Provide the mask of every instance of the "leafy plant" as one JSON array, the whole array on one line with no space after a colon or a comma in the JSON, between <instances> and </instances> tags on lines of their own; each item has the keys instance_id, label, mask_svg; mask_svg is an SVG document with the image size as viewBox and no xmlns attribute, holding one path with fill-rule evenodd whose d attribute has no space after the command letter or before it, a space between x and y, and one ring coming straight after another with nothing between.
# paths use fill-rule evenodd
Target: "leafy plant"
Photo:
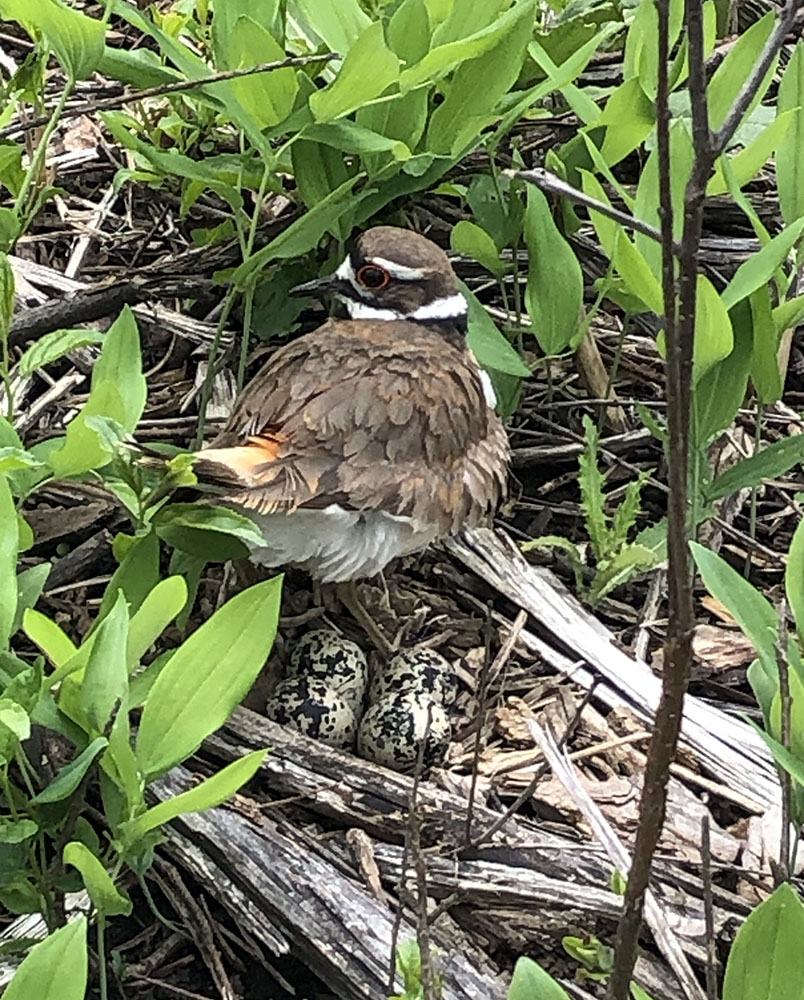
<instances>
[{"instance_id":1,"label":"leafy plant","mask_svg":"<svg viewBox=\"0 0 804 1000\"><path fill-rule=\"evenodd\" d=\"M585 516L591 552L594 558L593 580L587 585L583 576L587 564L586 547L559 536L545 536L523 543L523 551L548 547L557 548L569 555L575 576L576 589L593 605L636 574L652 568L661 560L662 538L650 547L637 541L628 540L641 511L641 490L650 473L643 473L626 485L624 497L611 516L607 511L608 499L604 489L604 479L598 466L599 431L588 416L583 416L585 448L579 459L581 503Z\"/></svg>"}]
</instances>

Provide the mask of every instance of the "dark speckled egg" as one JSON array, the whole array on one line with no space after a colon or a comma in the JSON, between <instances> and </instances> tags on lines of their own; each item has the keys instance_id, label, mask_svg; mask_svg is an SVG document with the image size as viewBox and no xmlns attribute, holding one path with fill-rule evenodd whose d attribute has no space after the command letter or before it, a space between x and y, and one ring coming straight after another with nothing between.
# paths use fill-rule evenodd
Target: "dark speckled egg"
<instances>
[{"instance_id":1,"label":"dark speckled egg","mask_svg":"<svg viewBox=\"0 0 804 1000\"><path fill-rule=\"evenodd\" d=\"M355 713L342 694L318 678L292 677L280 682L266 705L266 715L275 722L291 726L300 732L337 749L349 749L353 746L357 725Z\"/></svg>"},{"instance_id":2,"label":"dark speckled egg","mask_svg":"<svg viewBox=\"0 0 804 1000\"><path fill-rule=\"evenodd\" d=\"M433 649L421 647L408 650L398 653L375 673L369 691L369 700L373 704L394 693L400 694L415 693L429 695L445 707L450 707L457 694L457 679L449 662L439 653Z\"/></svg>"},{"instance_id":3,"label":"dark speckled egg","mask_svg":"<svg viewBox=\"0 0 804 1000\"><path fill-rule=\"evenodd\" d=\"M375 703L365 712L358 731L358 752L363 758L400 772L414 771L418 757L420 744L424 741L423 764L427 767L440 763L443 759L451 738L451 725L444 708L432 698L420 693L396 694L388 695ZM428 710L431 716L428 729Z\"/></svg>"},{"instance_id":4,"label":"dark speckled egg","mask_svg":"<svg viewBox=\"0 0 804 1000\"><path fill-rule=\"evenodd\" d=\"M291 652L286 676L321 680L341 694L353 710L357 711L362 703L368 681L368 666L365 653L357 644L330 630L318 629L306 633L296 644Z\"/></svg>"}]
</instances>

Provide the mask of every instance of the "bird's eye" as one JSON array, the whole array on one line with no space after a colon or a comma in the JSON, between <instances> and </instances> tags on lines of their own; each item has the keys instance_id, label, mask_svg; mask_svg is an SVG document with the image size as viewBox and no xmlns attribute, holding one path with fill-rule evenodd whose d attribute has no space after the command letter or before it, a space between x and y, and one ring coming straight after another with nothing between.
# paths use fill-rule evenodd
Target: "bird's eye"
<instances>
[{"instance_id":1,"label":"bird's eye","mask_svg":"<svg viewBox=\"0 0 804 1000\"><path fill-rule=\"evenodd\" d=\"M363 286L369 289L375 290L383 288L390 282L390 274L384 268L374 265L369 264L361 267L356 273L357 281Z\"/></svg>"}]
</instances>

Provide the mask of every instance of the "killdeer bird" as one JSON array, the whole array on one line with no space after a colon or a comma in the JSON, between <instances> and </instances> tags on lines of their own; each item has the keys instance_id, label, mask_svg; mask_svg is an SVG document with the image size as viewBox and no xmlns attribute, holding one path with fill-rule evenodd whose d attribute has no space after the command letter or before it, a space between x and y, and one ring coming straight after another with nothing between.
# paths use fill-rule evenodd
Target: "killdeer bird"
<instances>
[{"instance_id":1,"label":"killdeer bird","mask_svg":"<svg viewBox=\"0 0 804 1000\"><path fill-rule=\"evenodd\" d=\"M497 413L491 383L466 345L467 304L446 254L428 239L411 231L383 226L364 231L334 274L296 287L291 294L310 296L333 294L347 309L350 319L333 319L277 350L243 393L224 429L209 448L202 449L194 468L200 482L214 486L226 503L247 513L261 528L266 543L252 554L252 560L268 566L298 565L320 582L346 584L378 574L392 560L489 518L505 489L508 454L507 436ZM338 593L364 626L369 624L355 602L354 588L345 587Z\"/></svg>"}]
</instances>

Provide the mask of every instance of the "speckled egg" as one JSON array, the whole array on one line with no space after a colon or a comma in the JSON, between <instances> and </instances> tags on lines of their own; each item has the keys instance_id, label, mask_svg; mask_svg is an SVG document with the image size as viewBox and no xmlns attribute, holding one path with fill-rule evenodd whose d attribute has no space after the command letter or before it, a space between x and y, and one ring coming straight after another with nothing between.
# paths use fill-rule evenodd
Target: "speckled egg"
<instances>
[{"instance_id":1,"label":"speckled egg","mask_svg":"<svg viewBox=\"0 0 804 1000\"><path fill-rule=\"evenodd\" d=\"M389 695L372 705L362 718L358 732L358 753L366 759L400 772L409 772L415 770L421 742L425 740L423 763L426 768L439 763L443 760L451 738L451 725L444 708L432 698L420 693ZM430 724L428 730L428 709L430 713Z\"/></svg>"},{"instance_id":2,"label":"speckled egg","mask_svg":"<svg viewBox=\"0 0 804 1000\"><path fill-rule=\"evenodd\" d=\"M453 702L457 694L457 679L449 662L438 652L429 648L414 648L396 654L391 660L378 669L372 680L369 692L369 701L373 704L392 694L421 693L432 697L445 707L449 707Z\"/></svg>"},{"instance_id":3,"label":"speckled egg","mask_svg":"<svg viewBox=\"0 0 804 1000\"><path fill-rule=\"evenodd\" d=\"M338 692L356 712L361 705L368 682L368 667L366 655L357 644L330 630L318 629L306 633L296 644L291 653L287 670L287 677L294 676L319 679Z\"/></svg>"},{"instance_id":4,"label":"speckled egg","mask_svg":"<svg viewBox=\"0 0 804 1000\"><path fill-rule=\"evenodd\" d=\"M266 704L266 715L275 722L289 726L336 749L349 749L353 746L357 725L355 713L342 694L317 678L291 677L280 682Z\"/></svg>"}]
</instances>

